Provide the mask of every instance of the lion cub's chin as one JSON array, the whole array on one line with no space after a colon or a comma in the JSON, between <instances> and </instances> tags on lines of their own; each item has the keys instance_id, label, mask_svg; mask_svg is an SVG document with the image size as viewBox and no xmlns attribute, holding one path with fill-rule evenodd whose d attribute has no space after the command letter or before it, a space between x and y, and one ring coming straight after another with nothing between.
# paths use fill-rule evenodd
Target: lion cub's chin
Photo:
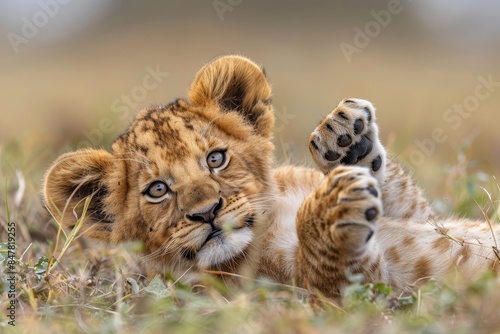
<instances>
[{"instance_id":1,"label":"lion cub's chin","mask_svg":"<svg viewBox=\"0 0 500 334\"><path fill-rule=\"evenodd\" d=\"M218 265L238 256L248 247L251 242L253 237L253 233L251 229L247 227L243 227L236 230L225 232L220 235L215 237L207 242L201 250L197 254L195 259L198 269L206 269L216 267Z\"/></svg>"}]
</instances>

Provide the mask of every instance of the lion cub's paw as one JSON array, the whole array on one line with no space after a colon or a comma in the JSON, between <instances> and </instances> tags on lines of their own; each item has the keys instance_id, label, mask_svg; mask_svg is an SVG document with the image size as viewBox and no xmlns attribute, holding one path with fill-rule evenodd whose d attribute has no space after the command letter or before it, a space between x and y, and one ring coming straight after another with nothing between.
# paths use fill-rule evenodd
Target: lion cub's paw
<instances>
[{"instance_id":1,"label":"lion cub's paw","mask_svg":"<svg viewBox=\"0 0 500 334\"><path fill-rule=\"evenodd\" d=\"M351 98L341 101L337 107L319 124L310 136L309 149L314 160L321 170L326 174L338 165L354 165L368 167L379 181L383 181L385 172L386 152L379 139L378 129L375 116L375 108L369 101Z\"/></svg>"},{"instance_id":2,"label":"lion cub's paw","mask_svg":"<svg viewBox=\"0 0 500 334\"><path fill-rule=\"evenodd\" d=\"M348 252L350 256L358 256L364 252L366 244L371 240L376 228L376 223L382 215L382 202L377 180L372 176L367 168L351 166L340 166L332 171L317 191L318 200L325 205L325 211L321 220L323 223L324 233L328 233L335 247Z\"/></svg>"}]
</instances>

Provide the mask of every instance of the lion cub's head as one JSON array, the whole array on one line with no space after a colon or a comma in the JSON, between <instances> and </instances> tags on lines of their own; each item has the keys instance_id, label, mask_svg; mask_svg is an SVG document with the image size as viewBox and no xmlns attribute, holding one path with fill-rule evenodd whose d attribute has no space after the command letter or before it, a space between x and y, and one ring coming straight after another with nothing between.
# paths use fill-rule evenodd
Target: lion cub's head
<instances>
[{"instance_id":1,"label":"lion cub's head","mask_svg":"<svg viewBox=\"0 0 500 334\"><path fill-rule=\"evenodd\" d=\"M84 149L62 155L47 172L44 187L44 201L55 218L67 226L74 226L80 217L84 217L82 230L88 236L114 243L130 240L141 240L144 244L146 252L160 264L179 269L193 266L200 269L230 266L246 256L247 249L254 236L254 223L261 220L265 209L262 205L269 191L273 147L271 140L274 119L270 99L271 89L261 68L247 59L239 56L221 57L202 68L196 76L189 90L189 100L179 99L165 106L150 108L139 112L127 130L114 141L111 153L104 150ZM93 196L88 209L83 216L85 198Z\"/></svg>"}]
</instances>

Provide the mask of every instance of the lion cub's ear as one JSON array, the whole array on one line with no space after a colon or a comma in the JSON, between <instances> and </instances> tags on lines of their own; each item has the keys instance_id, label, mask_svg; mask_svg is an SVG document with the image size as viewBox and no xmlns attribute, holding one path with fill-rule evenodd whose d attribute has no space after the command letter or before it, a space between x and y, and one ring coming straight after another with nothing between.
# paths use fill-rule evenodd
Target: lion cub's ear
<instances>
[{"instance_id":1,"label":"lion cub's ear","mask_svg":"<svg viewBox=\"0 0 500 334\"><path fill-rule=\"evenodd\" d=\"M80 231L91 237L107 241L113 241L111 236L114 223L114 216L107 204L109 195L109 187L118 170L116 160L112 154L103 150L85 149L65 154L55 161L46 174L44 184L44 200L47 207L57 221L72 228L83 214L85 218ZM83 212L85 201L88 196L93 196L86 212Z\"/></svg>"},{"instance_id":2,"label":"lion cub's ear","mask_svg":"<svg viewBox=\"0 0 500 334\"><path fill-rule=\"evenodd\" d=\"M197 106L210 106L216 104L224 111L237 111L254 127L256 134L269 138L272 136L272 130L274 123L274 119L273 110L271 102L271 88L262 69L257 65L248 59L240 56L226 56L217 59L203 67L197 74L189 90L189 97L193 104Z\"/></svg>"}]
</instances>

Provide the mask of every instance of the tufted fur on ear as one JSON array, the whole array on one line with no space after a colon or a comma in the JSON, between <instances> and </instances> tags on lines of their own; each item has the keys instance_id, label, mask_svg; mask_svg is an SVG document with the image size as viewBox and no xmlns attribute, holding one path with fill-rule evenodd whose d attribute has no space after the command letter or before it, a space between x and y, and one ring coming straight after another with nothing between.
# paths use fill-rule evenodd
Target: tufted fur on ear
<instances>
[{"instance_id":1,"label":"tufted fur on ear","mask_svg":"<svg viewBox=\"0 0 500 334\"><path fill-rule=\"evenodd\" d=\"M119 207L124 204L120 197L120 192L110 188L120 183L121 175L120 161L107 151L91 149L84 149L62 155L51 167L47 172L45 177L43 194L45 204L56 220L66 226L73 227L83 214L84 205L87 197L92 196L81 230L84 234L97 239L113 242L117 233L113 233L115 217L115 213L119 211ZM110 195L113 191L112 200Z\"/></svg>"},{"instance_id":2,"label":"tufted fur on ear","mask_svg":"<svg viewBox=\"0 0 500 334\"><path fill-rule=\"evenodd\" d=\"M274 122L273 108L271 102L271 88L262 69L250 60L240 56L225 56L216 59L202 68L197 74L189 89L189 98L195 106L206 107L218 106L224 112L237 112L253 127L256 134L271 139Z\"/></svg>"}]
</instances>

